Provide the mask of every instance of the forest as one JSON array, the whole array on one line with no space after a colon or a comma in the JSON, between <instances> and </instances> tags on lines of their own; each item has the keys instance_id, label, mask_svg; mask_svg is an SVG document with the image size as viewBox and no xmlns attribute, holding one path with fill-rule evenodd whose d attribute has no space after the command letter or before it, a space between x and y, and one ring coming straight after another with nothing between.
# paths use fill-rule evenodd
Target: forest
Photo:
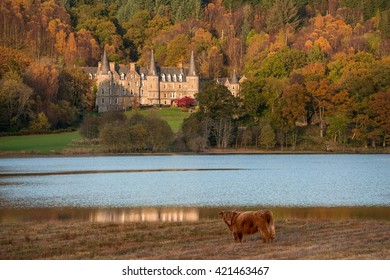
<instances>
[{"instance_id":1,"label":"forest","mask_svg":"<svg viewBox=\"0 0 390 280\"><path fill-rule=\"evenodd\" d=\"M94 111L94 86L81 70L82 66L96 66L105 46L110 60L119 64L135 61L140 65L147 65L152 49L158 65L165 66L187 65L192 50L195 54L198 74L205 80L231 76L234 69L240 77L245 77L239 99L229 96L225 89L211 82L203 83L197 98L199 110L184 122L182 132L175 139L188 149L199 151L209 147L224 148L246 148L253 147L291 149L310 147L339 146L375 147L390 145L390 0L188 0L0 0L0 133L45 131L78 127L85 117Z\"/></svg>"}]
</instances>

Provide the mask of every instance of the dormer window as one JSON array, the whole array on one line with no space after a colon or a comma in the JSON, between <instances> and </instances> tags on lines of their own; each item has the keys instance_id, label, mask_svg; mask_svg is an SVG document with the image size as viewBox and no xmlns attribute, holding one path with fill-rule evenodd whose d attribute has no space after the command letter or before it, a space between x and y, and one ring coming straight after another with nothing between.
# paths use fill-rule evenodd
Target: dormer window
<instances>
[{"instance_id":1,"label":"dormer window","mask_svg":"<svg viewBox=\"0 0 390 280\"><path fill-rule=\"evenodd\" d=\"M124 80L125 78L125 74L123 73L121 73L121 80Z\"/></svg>"},{"instance_id":2,"label":"dormer window","mask_svg":"<svg viewBox=\"0 0 390 280\"><path fill-rule=\"evenodd\" d=\"M182 82L183 80L183 75L181 73L179 76L179 81Z\"/></svg>"},{"instance_id":3,"label":"dormer window","mask_svg":"<svg viewBox=\"0 0 390 280\"><path fill-rule=\"evenodd\" d=\"M163 82L165 82L166 79L165 74L161 74L163 75L161 77Z\"/></svg>"},{"instance_id":4,"label":"dormer window","mask_svg":"<svg viewBox=\"0 0 390 280\"><path fill-rule=\"evenodd\" d=\"M141 73L141 79L144 79L145 77L144 73Z\"/></svg>"},{"instance_id":5,"label":"dormer window","mask_svg":"<svg viewBox=\"0 0 390 280\"><path fill-rule=\"evenodd\" d=\"M177 77L175 73L173 76L173 81L176 82L177 81Z\"/></svg>"},{"instance_id":6,"label":"dormer window","mask_svg":"<svg viewBox=\"0 0 390 280\"><path fill-rule=\"evenodd\" d=\"M172 75L168 74L168 79L169 83L171 80L171 76Z\"/></svg>"}]
</instances>

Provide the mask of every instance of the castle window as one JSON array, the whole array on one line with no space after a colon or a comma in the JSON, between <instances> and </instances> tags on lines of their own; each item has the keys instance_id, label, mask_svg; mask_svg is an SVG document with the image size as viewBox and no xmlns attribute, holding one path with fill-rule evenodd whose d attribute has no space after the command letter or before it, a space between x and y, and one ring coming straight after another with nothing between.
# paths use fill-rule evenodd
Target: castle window
<instances>
[{"instance_id":1,"label":"castle window","mask_svg":"<svg viewBox=\"0 0 390 280\"><path fill-rule=\"evenodd\" d=\"M104 104L105 102L104 98L101 98L101 103Z\"/></svg>"},{"instance_id":2,"label":"castle window","mask_svg":"<svg viewBox=\"0 0 390 280\"><path fill-rule=\"evenodd\" d=\"M234 90L235 88L233 85L232 89Z\"/></svg>"},{"instance_id":3,"label":"castle window","mask_svg":"<svg viewBox=\"0 0 390 280\"><path fill-rule=\"evenodd\" d=\"M161 77L163 82L165 82L165 74L161 74L163 75Z\"/></svg>"},{"instance_id":4,"label":"castle window","mask_svg":"<svg viewBox=\"0 0 390 280\"><path fill-rule=\"evenodd\" d=\"M173 83L171 86L174 90L175 86Z\"/></svg>"},{"instance_id":5,"label":"castle window","mask_svg":"<svg viewBox=\"0 0 390 280\"><path fill-rule=\"evenodd\" d=\"M118 104L118 98L115 98L115 104Z\"/></svg>"},{"instance_id":6,"label":"castle window","mask_svg":"<svg viewBox=\"0 0 390 280\"><path fill-rule=\"evenodd\" d=\"M133 95L134 94L132 89L131 88L130 94Z\"/></svg>"},{"instance_id":7,"label":"castle window","mask_svg":"<svg viewBox=\"0 0 390 280\"><path fill-rule=\"evenodd\" d=\"M131 86L131 82L128 82L128 86Z\"/></svg>"},{"instance_id":8,"label":"castle window","mask_svg":"<svg viewBox=\"0 0 390 280\"><path fill-rule=\"evenodd\" d=\"M135 86L138 86L138 82L135 82Z\"/></svg>"},{"instance_id":9,"label":"castle window","mask_svg":"<svg viewBox=\"0 0 390 280\"><path fill-rule=\"evenodd\" d=\"M177 81L177 77L175 73L173 76L173 81L176 82Z\"/></svg>"},{"instance_id":10,"label":"castle window","mask_svg":"<svg viewBox=\"0 0 390 280\"><path fill-rule=\"evenodd\" d=\"M182 87L181 83L179 86L179 89L183 88Z\"/></svg>"},{"instance_id":11,"label":"castle window","mask_svg":"<svg viewBox=\"0 0 390 280\"><path fill-rule=\"evenodd\" d=\"M181 83L183 79L183 75L181 73L179 76L179 80Z\"/></svg>"},{"instance_id":12,"label":"castle window","mask_svg":"<svg viewBox=\"0 0 390 280\"><path fill-rule=\"evenodd\" d=\"M146 85L145 84L144 81L141 82L142 86Z\"/></svg>"},{"instance_id":13,"label":"castle window","mask_svg":"<svg viewBox=\"0 0 390 280\"><path fill-rule=\"evenodd\" d=\"M141 95L144 96L144 90L141 90Z\"/></svg>"},{"instance_id":14,"label":"castle window","mask_svg":"<svg viewBox=\"0 0 390 280\"><path fill-rule=\"evenodd\" d=\"M165 92L164 94L164 98L167 98L167 94Z\"/></svg>"},{"instance_id":15,"label":"castle window","mask_svg":"<svg viewBox=\"0 0 390 280\"><path fill-rule=\"evenodd\" d=\"M104 89L102 87L101 92L101 94L104 95Z\"/></svg>"},{"instance_id":16,"label":"castle window","mask_svg":"<svg viewBox=\"0 0 390 280\"><path fill-rule=\"evenodd\" d=\"M175 98L175 92L171 92L171 98Z\"/></svg>"},{"instance_id":17,"label":"castle window","mask_svg":"<svg viewBox=\"0 0 390 280\"><path fill-rule=\"evenodd\" d=\"M168 88L167 87L166 83L165 85L164 83L164 89Z\"/></svg>"},{"instance_id":18,"label":"castle window","mask_svg":"<svg viewBox=\"0 0 390 280\"><path fill-rule=\"evenodd\" d=\"M171 76L172 75L168 74L168 79L169 83L171 80Z\"/></svg>"},{"instance_id":19,"label":"castle window","mask_svg":"<svg viewBox=\"0 0 390 280\"><path fill-rule=\"evenodd\" d=\"M123 73L121 73L121 80L124 80L125 78L125 74Z\"/></svg>"},{"instance_id":20,"label":"castle window","mask_svg":"<svg viewBox=\"0 0 390 280\"><path fill-rule=\"evenodd\" d=\"M141 79L144 79L145 77L144 73L141 74Z\"/></svg>"}]
</instances>

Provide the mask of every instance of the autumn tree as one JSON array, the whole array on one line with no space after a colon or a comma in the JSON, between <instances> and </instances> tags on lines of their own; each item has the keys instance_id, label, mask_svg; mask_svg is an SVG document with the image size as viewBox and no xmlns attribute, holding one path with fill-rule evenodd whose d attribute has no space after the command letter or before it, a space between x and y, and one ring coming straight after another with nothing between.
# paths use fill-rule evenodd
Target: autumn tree
<instances>
[{"instance_id":1,"label":"autumn tree","mask_svg":"<svg viewBox=\"0 0 390 280\"><path fill-rule=\"evenodd\" d=\"M214 82L205 82L202 87L201 91L195 96L199 104L199 110L198 114L201 124L205 126L202 129L207 136L209 141L212 146L216 146L218 148L227 148L232 138L232 133L234 130L235 121L240 114L240 110L238 100L237 98L233 96L227 88Z\"/></svg>"},{"instance_id":2,"label":"autumn tree","mask_svg":"<svg viewBox=\"0 0 390 280\"><path fill-rule=\"evenodd\" d=\"M299 23L298 13L297 9L293 0L275 0L274 4L270 10L267 19L267 24L268 30L273 31L281 29L283 30L285 37L285 47L288 43L289 28L294 29L298 27Z\"/></svg>"},{"instance_id":3,"label":"autumn tree","mask_svg":"<svg viewBox=\"0 0 390 280\"><path fill-rule=\"evenodd\" d=\"M25 126L28 121L29 114L31 113L31 98L33 92L31 88L26 85L23 81L21 76L14 72L7 72L0 81L0 106L1 110L0 119L0 127L2 131L18 129L19 128Z\"/></svg>"}]
</instances>

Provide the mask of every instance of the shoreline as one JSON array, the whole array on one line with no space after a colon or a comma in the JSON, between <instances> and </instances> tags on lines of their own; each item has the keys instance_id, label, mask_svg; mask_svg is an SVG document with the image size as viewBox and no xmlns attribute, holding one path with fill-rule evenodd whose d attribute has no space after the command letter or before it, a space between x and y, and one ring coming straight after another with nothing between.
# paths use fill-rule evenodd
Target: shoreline
<instances>
[{"instance_id":1,"label":"shoreline","mask_svg":"<svg viewBox=\"0 0 390 280\"><path fill-rule=\"evenodd\" d=\"M317 155L356 155L363 154L361 155L370 154L390 154L390 148L381 149L358 149L346 151L341 151L301 150L289 151L291 150L262 150L240 149L211 149L207 151L197 152L153 152L131 153L96 152L94 151L82 151L78 150L74 151L68 150L60 152L41 153L39 152L0 152L0 158L13 157L74 157L78 156L83 157L91 156L95 157L102 156L161 156L184 155L307 155Z\"/></svg>"}]
</instances>

